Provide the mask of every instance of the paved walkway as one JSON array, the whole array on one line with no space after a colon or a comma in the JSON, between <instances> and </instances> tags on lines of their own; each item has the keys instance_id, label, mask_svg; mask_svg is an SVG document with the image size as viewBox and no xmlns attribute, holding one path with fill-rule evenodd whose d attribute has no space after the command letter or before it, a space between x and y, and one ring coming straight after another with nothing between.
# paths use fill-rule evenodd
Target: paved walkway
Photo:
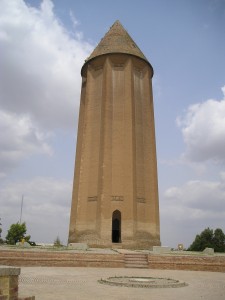
<instances>
[{"instance_id":1,"label":"paved walkway","mask_svg":"<svg viewBox=\"0 0 225 300\"><path fill-rule=\"evenodd\" d=\"M21 271L19 289L21 295L35 295L37 300L96 300L114 300L112 299L121 300L151 300L163 299L170 300L178 299L187 300L197 300L201 299L208 300L225 300L225 273L207 272L185 271L160 270L140 269L102 268L84 268L78 267L74 268L44 267L22 267ZM172 288L134 288L111 286L99 284L97 280L106 278L112 276L125 276L160 277L170 278L188 282L188 287Z\"/></svg>"}]
</instances>

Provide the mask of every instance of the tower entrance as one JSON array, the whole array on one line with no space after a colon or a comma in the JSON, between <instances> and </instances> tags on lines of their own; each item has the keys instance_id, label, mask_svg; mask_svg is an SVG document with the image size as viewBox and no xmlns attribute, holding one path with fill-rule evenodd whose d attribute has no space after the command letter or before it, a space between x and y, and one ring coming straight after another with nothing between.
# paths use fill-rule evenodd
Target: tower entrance
<instances>
[{"instance_id":1,"label":"tower entrance","mask_svg":"<svg viewBox=\"0 0 225 300\"><path fill-rule=\"evenodd\" d=\"M112 243L121 243L121 212L119 210L115 210L112 215Z\"/></svg>"}]
</instances>

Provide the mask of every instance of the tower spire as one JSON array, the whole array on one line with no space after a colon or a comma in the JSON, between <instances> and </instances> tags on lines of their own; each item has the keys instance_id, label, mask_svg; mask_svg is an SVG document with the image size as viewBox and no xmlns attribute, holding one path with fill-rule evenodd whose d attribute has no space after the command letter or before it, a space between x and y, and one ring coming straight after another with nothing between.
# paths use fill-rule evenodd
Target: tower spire
<instances>
[{"instance_id":1,"label":"tower spire","mask_svg":"<svg viewBox=\"0 0 225 300\"><path fill-rule=\"evenodd\" d=\"M122 25L119 20L116 20L109 30L101 40L97 46L91 54L86 60L84 65L95 57L107 54L118 53L120 53L132 55L140 58L144 60L150 65L150 63L134 41Z\"/></svg>"}]
</instances>

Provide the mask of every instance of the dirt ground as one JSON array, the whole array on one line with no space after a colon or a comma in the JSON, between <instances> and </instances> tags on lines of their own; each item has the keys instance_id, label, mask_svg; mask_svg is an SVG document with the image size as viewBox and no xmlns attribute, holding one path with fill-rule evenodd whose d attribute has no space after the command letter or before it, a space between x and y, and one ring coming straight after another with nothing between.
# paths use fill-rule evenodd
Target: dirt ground
<instances>
[{"instance_id":1,"label":"dirt ground","mask_svg":"<svg viewBox=\"0 0 225 300\"><path fill-rule=\"evenodd\" d=\"M84 268L78 267L74 268L62 267L22 267L20 276L19 293L22 296L28 296L35 295L35 300L91 300L97 299L100 300L111 300L115 299L120 300L140 300L145 299L152 300L172 300L176 299L189 300L197 300L201 299L208 300L225 300L225 273L213 272L188 271L168 270L133 269L117 268ZM169 278L179 280L186 282L189 286L174 288L141 288L123 287L103 285L98 282L98 280L107 278L111 276L133 276L161 278Z\"/></svg>"}]
</instances>

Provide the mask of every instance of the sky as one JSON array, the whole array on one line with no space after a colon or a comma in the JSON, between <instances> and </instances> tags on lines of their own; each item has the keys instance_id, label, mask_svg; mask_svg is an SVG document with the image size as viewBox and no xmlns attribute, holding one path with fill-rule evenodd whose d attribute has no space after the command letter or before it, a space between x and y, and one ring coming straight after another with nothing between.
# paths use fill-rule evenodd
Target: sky
<instances>
[{"instance_id":1,"label":"sky","mask_svg":"<svg viewBox=\"0 0 225 300\"><path fill-rule=\"evenodd\" d=\"M119 20L154 67L153 87L158 167L161 239L162 245L176 248L179 242L188 248L197 234L208 227L213 229L220 228L225 231L225 0L141 0L137 1L123 0L106 1L78 0L0 0L0 215L4 238L11 224L21 221L26 223L32 241L48 243L53 243L58 235L63 243L67 243L71 202L81 82L80 70L85 60L114 22ZM23 207L21 216L21 204L23 197Z\"/></svg>"}]
</instances>

